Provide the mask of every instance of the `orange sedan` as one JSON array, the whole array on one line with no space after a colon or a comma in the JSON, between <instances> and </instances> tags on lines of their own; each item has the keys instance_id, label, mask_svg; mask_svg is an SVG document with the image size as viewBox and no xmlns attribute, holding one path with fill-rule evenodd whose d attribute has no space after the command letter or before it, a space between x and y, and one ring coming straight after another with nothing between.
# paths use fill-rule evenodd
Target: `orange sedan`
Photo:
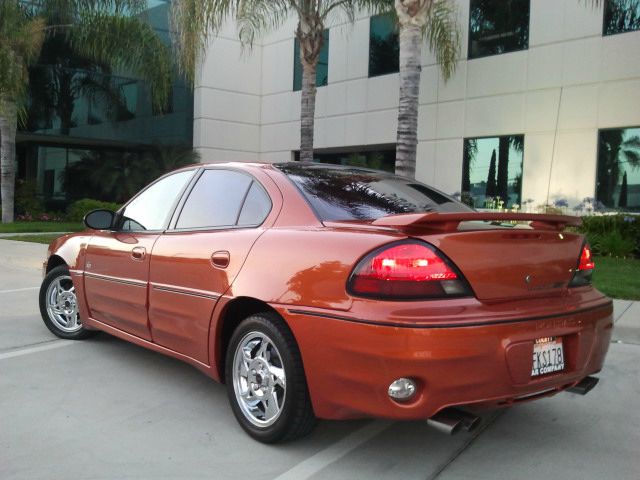
<instances>
[{"instance_id":1,"label":"orange sedan","mask_svg":"<svg viewBox=\"0 0 640 480\"><path fill-rule=\"evenodd\" d=\"M612 333L612 302L590 285L594 264L583 236L563 230L581 221L567 216L478 212L415 180L360 168L297 163L270 165L237 163L193 166L170 173L148 186L117 212L99 210L86 215L87 231L62 237L50 245L39 303L46 326L60 338L82 339L99 330L190 363L227 387L231 407L241 426L255 439L268 443L299 437L311 431L317 418L344 419L371 417L425 421L449 433L478 426L477 409L507 406L568 390L585 394L598 382L591 375L601 370Z\"/></svg>"}]
</instances>

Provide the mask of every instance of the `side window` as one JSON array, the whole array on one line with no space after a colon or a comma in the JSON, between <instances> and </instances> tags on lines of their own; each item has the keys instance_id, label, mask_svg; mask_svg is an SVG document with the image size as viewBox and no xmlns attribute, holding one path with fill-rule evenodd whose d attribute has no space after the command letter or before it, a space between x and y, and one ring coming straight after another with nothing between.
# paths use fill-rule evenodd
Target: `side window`
<instances>
[{"instance_id":1,"label":"side window","mask_svg":"<svg viewBox=\"0 0 640 480\"><path fill-rule=\"evenodd\" d=\"M213 227L235 226L238 221L244 201L251 193L253 180L251 176L240 172L217 169L205 170L197 182L184 205L176 226L177 229L187 229Z\"/></svg>"},{"instance_id":2,"label":"side window","mask_svg":"<svg viewBox=\"0 0 640 480\"><path fill-rule=\"evenodd\" d=\"M238 220L238 226L245 226L258 225L262 223L270 212L272 205L269 197L260 185L254 181L251 186Z\"/></svg>"},{"instance_id":3,"label":"side window","mask_svg":"<svg viewBox=\"0 0 640 480\"><path fill-rule=\"evenodd\" d=\"M128 204L123 213L123 221L121 229L126 231L155 230L161 230L165 228L167 221L172 212L171 210L176 201L179 194L193 175L193 171L183 171L166 177L153 184L145 190Z\"/></svg>"}]
</instances>

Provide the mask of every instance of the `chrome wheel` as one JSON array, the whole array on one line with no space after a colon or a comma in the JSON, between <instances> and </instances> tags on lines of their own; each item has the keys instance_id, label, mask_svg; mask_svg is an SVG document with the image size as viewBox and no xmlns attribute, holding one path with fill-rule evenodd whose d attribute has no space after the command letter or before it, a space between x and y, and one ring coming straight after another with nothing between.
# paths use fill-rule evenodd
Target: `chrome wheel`
<instances>
[{"instance_id":1,"label":"chrome wheel","mask_svg":"<svg viewBox=\"0 0 640 480\"><path fill-rule=\"evenodd\" d=\"M66 275L61 275L53 280L47 289L45 298L46 304L46 310L49 318L57 328L67 333L74 333L79 331L82 327L79 316L76 293L70 276Z\"/></svg>"},{"instance_id":2,"label":"chrome wheel","mask_svg":"<svg viewBox=\"0 0 640 480\"><path fill-rule=\"evenodd\" d=\"M286 395L286 381L284 367L281 355L271 339L263 333L256 331L252 331L244 336L239 342L235 352L232 369L233 377L233 385L236 401L245 417L254 425L258 427L267 427L276 422L282 412Z\"/></svg>"}]
</instances>

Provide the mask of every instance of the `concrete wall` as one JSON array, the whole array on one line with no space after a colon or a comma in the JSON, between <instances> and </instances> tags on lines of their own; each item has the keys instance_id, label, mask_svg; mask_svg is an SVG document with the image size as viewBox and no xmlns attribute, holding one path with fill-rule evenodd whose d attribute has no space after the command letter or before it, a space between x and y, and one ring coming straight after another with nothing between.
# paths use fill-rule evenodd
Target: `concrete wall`
<instances>
[{"instance_id":1,"label":"concrete wall","mask_svg":"<svg viewBox=\"0 0 640 480\"><path fill-rule=\"evenodd\" d=\"M450 193L461 190L463 137L525 134L525 144L522 198L544 203L549 189L549 201L565 197L572 205L595 193L598 128L640 126L640 31L602 37L602 7L594 9L577 0L531 0L529 50L466 61L469 1L458 0L463 52L455 75L445 85L432 55L425 48L421 86L417 178ZM244 55L233 29L226 30L213 44L203 65L195 99L194 145L199 148L205 161L256 160L275 162L291 160L291 151L299 148L299 92L292 92L294 29L293 20ZM316 148L395 143L398 96L398 74L368 78L369 17L363 13L352 25L335 20L330 27L329 85L318 88L316 119Z\"/></svg>"}]
</instances>

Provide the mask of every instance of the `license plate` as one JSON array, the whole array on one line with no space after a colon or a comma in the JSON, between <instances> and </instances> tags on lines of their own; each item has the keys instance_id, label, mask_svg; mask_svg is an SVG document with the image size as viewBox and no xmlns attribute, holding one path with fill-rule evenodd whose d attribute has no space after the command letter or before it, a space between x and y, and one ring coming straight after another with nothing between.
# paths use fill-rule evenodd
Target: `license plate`
<instances>
[{"instance_id":1,"label":"license plate","mask_svg":"<svg viewBox=\"0 0 640 480\"><path fill-rule=\"evenodd\" d=\"M537 339L534 342L532 370L531 376L533 377L552 373L564 370L564 357L563 346L561 337L546 337Z\"/></svg>"}]
</instances>

